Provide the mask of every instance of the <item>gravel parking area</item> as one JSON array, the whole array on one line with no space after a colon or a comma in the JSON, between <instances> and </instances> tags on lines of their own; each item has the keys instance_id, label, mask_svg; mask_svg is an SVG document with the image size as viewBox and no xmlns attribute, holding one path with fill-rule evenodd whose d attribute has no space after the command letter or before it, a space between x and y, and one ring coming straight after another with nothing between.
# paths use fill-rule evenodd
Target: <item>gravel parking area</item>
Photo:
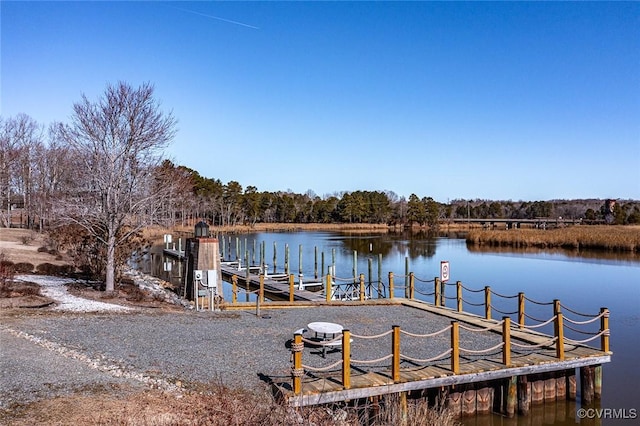
<instances>
[{"instance_id":1,"label":"gravel parking area","mask_svg":"<svg viewBox=\"0 0 640 426\"><path fill-rule=\"evenodd\" d=\"M150 386L170 389L214 381L232 387L260 390L267 390L269 381L290 381L290 343L294 331L313 321L339 322L356 335L376 335L390 330L393 325L400 325L402 330L418 334L432 333L450 325L450 319L405 306L386 306L347 306L282 309L263 309L260 317L253 311L200 312L155 312L151 309L127 312L63 313L51 310L46 314L15 316L3 319L0 329L0 400L3 408L12 403L22 403L92 386L117 389L121 386ZM449 332L427 339L402 335L402 353L417 358L426 358L445 351L449 343ZM353 339L352 359L369 360L389 354L391 350L391 335L376 339ZM340 352L331 350L324 359L317 348L305 348L303 363L312 366L324 366L339 360ZM464 347L489 347L498 342L500 338L489 333L460 333Z\"/></svg>"}]
</instances>

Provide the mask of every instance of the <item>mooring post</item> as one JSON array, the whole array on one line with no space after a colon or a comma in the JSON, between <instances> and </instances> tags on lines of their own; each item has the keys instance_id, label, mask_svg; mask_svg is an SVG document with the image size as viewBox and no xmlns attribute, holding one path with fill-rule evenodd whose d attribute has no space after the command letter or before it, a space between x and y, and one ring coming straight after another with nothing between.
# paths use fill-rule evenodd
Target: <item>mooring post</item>
<instances>
[{"instance_id":1,"label":"mooring post","mask_svg":"<svg viewBox=\"0 0 640 426\"><path fill-rule=\"evenodd\" d=\"M342 362L343 366L342 371L342 381L344 389L350 389L350 376L351 378L350 369L350 343L351 339L349 330L343 330L342 339Z\"/></svg>"},{"instance_id":2,"label":"mooring post","mask_svg":"<svg viewBox=\"0 0 640 426\"><path fill-rule=\"evenodd\" d=\"M398 383L400 379L400 326L394 325L392 329L393 330L392 335L392 379L394 383Z\"/></svg>"},{"instance_id":3,"label":"mooring post","mask_svg":"<svg viewBox=\"0 0 640 426\"><path fill-rule=\"evenodd\" d=\"M365 278L364 274L360 274L359 277L359 298L360 302L363 302L365 299Z\"/></svg>"},{"instance_id":4,"label":"mooring post","mask_svg":"<svg viewBox=\"0 0 640 426\"><path fill-rule=\"evenodd\" d=\"M518 321L519 327L520 329L524 328L525 324L525 296L523 292L519 292L521 293L518 293Z\"/></svg>"},{"instance_id":5,"label":"mooring post","mask_svg":"<svg viewBox=\"0 0 640 426\"><path fill-rule=\"evenodd\" d=\"M511 342L510 335L511 321L509 316L503 316L502 334L503 336L503 364L507 367L511 365Z\"/></svg>"},{"instance_id":6,"label":"mooring post","mask_svg":"<svg viewBox=\"0 0 640 426\"><path fill-rule=\"evenodd\" d=\"M379 254L378 257L378 298L380 298L383 293L382 273L382 254Z\"/></svg>"},{"instance_id":7,"label":"mooring post","mask_svg":"<svg viewBox=\"0 0 640 426\"><path fill-rule=\"evenodd\" d=\"M451 360L451 369L454 374L459 374L460 371L459 364L460 349L459 342L459 325L458 321L452 321L451 324Z\"/></svg>"},{"instance_id":8,"label":"mooring post","mask_svg":"<svg viewBox=\"0 0 640 426\"><path fill-rule=\"evenodd\" d=\"M285 244L285 260L284 258L285 263L284 268L285 266L285 274L289 275L289 248L288 244Z\"/></svg>"},{"instance_id":9,"label":"mooring post","mask_svg":"<svg viewBox=\"0 0 640 426\"><path fill-rule=\"evenodd\" d=\"M491 319L492 310L491 305L491 291L489 286L485 286L484 290L485 296L485 318L489 320Z\"/></svg>"},{"instance_id":10,"label":"mooring post","mask_svg":"<svg viewBox=\"0 0 640 426\"><path fill-rule=\"evenodd\" d=\"M404 287L405 299L409 299L409 259L407 255L405 258L405 280Z\"/></svg>"},{"instance_id":11,"label":"mooring post","mask_svg":"<svg viewBox=\"0 0 640 426\"><path fill-rule=\"evenodd\" d=\"M440 284L440 280L437 276L434 279L434 304L436 307L440 306L441 297L440 296L440 291L441 287Z\"/></svg>"},{"instance_id":12,"label":"mooring post","mask_svg":"<svg viewBox=\"0 0 640 426\"><path fill-rule=\"evenodd\" d=\"M394 277L393 272L389 272L388 274L389 280L389 297L390 299L394 299Z\"/></svg>"},{"instance_id":13,"label":"mooring post","mask_svg":"<svg viewBox=\"0 0 640 426\"><path fill-rule=\"evenodd\" d=\"M295 275L291 274L289 276L289 302L292 303L294 302L294 276Z\"/></svg>"},{"instance_id":14,"label":"mooring post","mask_svg":"<svg viewBox=\"0 0 640 426\"><path fill-rule=\"evenodd\" d=\"M314 279L317 279L318 277L318 250L317 246L314 246Z\"/></svg>"},{"instance_id":15,"label":"mooring post","mask_svg":"<svg viewBox=\"0 0 640 426\"><path fill-rule=\"evenodd\" d=\"M601 316L600 321L601 343L601 350L606 353L610 353L610 348L609 343L610 339L609 324L609 309L603 306L600 310L600 314Z\"/></svg>"},{"instance_id":16,"label":"mooring post","mask_svg":"<svg viewBox=\"0 0 640 426\"><path fill-rule=\"evenodd\" d=\"M237 302L237 292L238 280L238 276L234 274L232 277L232 304L236 304Z\"/></svg>"},{"instance_id":17,"label":"mooring post","mask_svg":"<svg viewBox=\"0 0 640 426\"><path fill-rule=\"evenodd\" d=\"M277 244L275 241L273 244L273 273L276 274L277 272Z\"/></svg>"},{"instance_id":18,"label":"mooring post","mask_svg":"<svg viewBox=\"0 0 640 426\"><path fill-rule=\"evenodd\" d=\"M463 309L462 285L461 281L457 281L456 284L456 291L457 307L457 311L462 313Z\"/></svg>"},{"instance_id":19,"label":"mooring post","mask_svg":"<svg viewBox=\"0 0 640 426\"><path fill-rule=\"evenodd\" d=\"M325 296L326 302L330 302L332 299L332 278L331 273L327 273L326 277L325 286Z\"/></svg>"},{"instance_id":20,"label":"mooring post","mask_svg":"<svg viewBox=\"0 0 640 426\"><path fill-rule=\"evenodd\" d=\"M412 271L409 275L409 297L412 301L415 297L415 276L413 272Z\"/></svg>"},{"instance_id":21,"label":"mooring post","mask_svg":"<svg viewBox=\"0 0 640 426\"><path fill-rule=\"evenodd\" d=\"M576 372L575 367L574 369L568 370L567 373L567 385L568 389L567 396L569 400L575 401L577 398L577 387Z\"/></svg>"},{"instance_id":22,"label":"mooring post","mask_svg":"<svg viewBox=\"0 0 640 426\"><path fill-rule=\"evenodd\" d=\"M291 347L291 350L293 354L293 367L292 371L293 381L293 386L294 394L298 395L301 391L302 377L304 373L302 366L302 352L304 348L304 344L302 341L302 334L296 333L294 336L294 342Z\"/></svg>"},{"instance_id":23,"label":"mooring post","mask_svg":"<svg viewBox=\"0 0 640 426\"><path fill-rule=\"evenodd\" d=\"M358 275L357 270L357 256L358 258L357 250L353 250L353 260L352 273L354 284L356 280Z\"/></svg>"},{"instance_id":24,"label":"mooring post","mask_svg":"<svg viewBox=\"0 0 640 426\"><path fill-rule=\"evenodd\" d=\"M325 268L325 255L323 250L321 253L321 263L320 274L321 278L324 274Z\"/></svg>"},{"instance_id":25,"label":"mooring post","mask_svg":"<svg viewBox=\"0 0 640 426\"><path fill-rule=\"evenodd\" d=\"M445 307L446 305L446 296L445 298L446 282L444 281L440 281L441 290L440 293L441 301L440 299L440 304L439 306Z\"/></svg>"},{"instance_id":26,"label":"mooring post","mask_svg":"<svg viewBox=\"0 0 640 426\"><path fill-rule=\"evenodd\" d=\"M373 275L372 269L373 271L372 259L370 256L368 259L368 282L367 286L368 290L368 296L371 300L373 298L372 289L372 281Z\"/></svg>"}]
</instances>

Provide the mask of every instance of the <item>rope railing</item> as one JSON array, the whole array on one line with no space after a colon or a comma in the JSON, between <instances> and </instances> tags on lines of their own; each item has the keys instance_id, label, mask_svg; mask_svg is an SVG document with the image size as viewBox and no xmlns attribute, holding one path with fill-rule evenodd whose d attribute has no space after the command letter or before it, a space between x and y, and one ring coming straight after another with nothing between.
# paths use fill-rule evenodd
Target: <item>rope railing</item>
<instances>
[{"instance_id":1,"label":"rope railing","mask_svg":"<svg viewBox=\"0 0 640 426\"><path fill-rule=\"evenodd\" d=\"M536 305L545 306L549 306L554 304L554 302L542 302L536 301L527 297L525 297L525 300L532 303Z\"/></svg>"},{"instance_id":2,"label":"rope railing","mask_svg":"<svg viewBox=\"0 0 640 426\"><path fill-rule=\"evenodd\" d=\"M575 340L567 338L565 338L565 341L572 344L582 344L587 343L596 339L600 337L607 336L609 336L610 332L609 329L608 329L600 331L598 334L584 340Z\"/></svg>"},{"instance_id":3,"label":"rope railing","mask_svg":"<svg viewBox=\"0 0 640 426\"><path fill-rule=\"evenodd\" d=\"M469 354L473 354L475 355L487 353L494 351L504 346L504 342L501 342L496 345L492 347L486 349L478 350L473 350L461 347L459 347L459 351L462 353L463 352Z\"/></svg>"},{"instance_id":4,"label":"rope railing","mask_svg":"<svg viewBox=\"0 0 640 426\"><path fill-rule=\"evenodd\" d=\"M536 344L522 344L516 343L512 341L510 346L515 346L519 348L528 349L532 349L551 346L558 340L556 336L546 341Z\"/></svg>"},{"instance_id":5,"label":"rope railing","mask_svg":"<svg viewBox=\"0 0 640 426\"><path fill-rule=\"evenodd\" d=\"M564 327L576 333L582 334L585 335L595 335L599 333L597 332L593 332L582 330L577 329L570 326L566 324L564 324Z\"/></svg>"},{"instance_id":6,"label":"rope railing","mask_svg":"<svg viewBox=\"0 0 640 426\"><path fill-rule=\"evenodd\" d=\"M343 362L344 361L340 360L330 365L323 367L314 367L302 364L302 368L305 370L317 372L321 372L328 371L340 365L342 365Z\"/></svg>"},{"instance_id":7,"label":"rope railing","mask_svg":"<svg viewBox=\"0 0 640 426\"><path fill-rule=\"evenodd\" d=\"M478 306L476 307L484 306L485 304L484 302L478 303L474 303L467 300L463 298L462 301L463 302L471 306Z\"/></svg>"},{"instance_id":8,"label":"rope railing","mask_svg":"<svg viewBox=\"0 0 640 426\"><path fill-rule=\"evenodd\" d=\"M393 331L394 330L391 330L387 331L380 334L369 336L353 334L352 332L351 337L355 338L366 339L374 339L384 337L392 333Z\"/></svg>"},{"instance_id":9,"label":"rope railing","mask_svg":"<svg viewBox=\"0 0 640 426\"><path fill-rule=\"evenodd\" d=\"M492 290L491 289L491 293L497 296L502 298L511 299L518 298L518 295L511 295L509 296L498 293Z\"/></svg>"},{"instance_id":10,"label":"rope railing","mask_svg":"<svg viewBox=\"0 0 640 426\"><path fill-rule=\"evenodd\" d=\"M433 296L435 293L435 291L429 292L424 292L417 289L414 290L414 291L424 296Z\"/></svg>"},{"instance_id":11,"label":"rope railing","mask_svg":"<svg viewBox=\"0 0 640 426\"><path fill-rule=\"evenodd\" d=\"M401 359L403 359L411 361L420 364L426 364L443 358L446 356L450 355L452 353L452 349L450 348L446 350L446 351L431 358L425 359L414 358L403 354L400 354Z\"/></svg>"},{"instance_id":12,"label":"rope railing","mask_svg":"<svg viewBox=\"0 0 640 426\"><path fill-rule=\"evenodd\" d=\"M393 353L379 358L371 360L361 360L351 359L351 363L360 364L376 364L384 361L393 357Z\"/></svg>"},{"instance_id":13,"label":"rope railing","mask_svg":"<svg viewBox=\"0 0 640 426\"><path fill-rule=\"evenodd\" d=\"M417 334L401 330L400 329L400 333L406 335L413 337L420 338L434 337L439 335L450 330L451 330L452 326L450 325L438 331L432 333L426 334Z\"/></svg>"},{"instance_id":14,"label":"rope railing","mask_svg":"<svg viewBox=\"0 0 640 426\"><path fill-rule=\"evenodd\" d=\"M524 327L522 328L529 329L535 329L540 328L546 325L547 325L555 320L556 320L557 316L558 315L556 315L545 321L535 325L524 325Z\"/></svg>"},{"instance_id":15,"label":"rope railing","mask_svg":"<svg viewBox=\"0 0 640 426\"><path fill-rule=\"evenodd\" d=\"M502 320L493 325L488 326L483 328L473 328L462 325L459 325L459 328L464 329L471 332L483 332L493 330L499 328L504 324L504 320Z\"/></svg>"},{"instance_id":16,"label":"rope railing","mask_svg":"<svg viewBox=\"0 0 640 426\"><path fill-rule=\"evenodd\" d=\"M571 309L560 303L560 307L564 310L565 310L573 314L580 316L594 318L598 318L603 314L587 314L581 313Z\"/></svg>"},{"instance_id":17,"label":"rope railing","mask_svg":"<svg viewBox=\"0 0 640 426\"><path fill-rule=\"evenodd\" d=\"M500 310L497 308L493 306L492 305L492 310L495 311L504 315L509 315L509 316L518 314L519 312L518 310L509 312L507 312Z\"/></svg>"},{"instance_id":18,"label":"rope railing","mask_svg":"<svg viewBox=\"0 0 640 426\"><path fill-rule=\"evenodd\" d=\"M564 319L565 320L573 324L578 325L583 325L592 323L604 317L609 315L608 311L604 311L599 314L588 320L582 321L578 321L572 320L569 318L565 316Z\"/></svg>"},{"instance_id":19,"label":"rope railing","mask_svg":"<svg viewBox=\"0 0 640 426\"><path fill-rule=\"evenodd\" d=\"M541 323L548 323L548 320L540 319L534 317L530 315L525 313L524 316L529 319L536 322ZM531 326L525 325L521 328L534 328L537 326Z\"/></svg>"},{"instance_id":20,"label":"rope railing","mask_svg":"<svg viewBox=\"0 0 640 426\"><path fill-rule=\"evenodd\" d=\"M421 279L417 277L414 276L415 280L419 282L426 283L431 283L435 282L435 278L427 280L428 279Z\"/></svg>"}]
</instances>

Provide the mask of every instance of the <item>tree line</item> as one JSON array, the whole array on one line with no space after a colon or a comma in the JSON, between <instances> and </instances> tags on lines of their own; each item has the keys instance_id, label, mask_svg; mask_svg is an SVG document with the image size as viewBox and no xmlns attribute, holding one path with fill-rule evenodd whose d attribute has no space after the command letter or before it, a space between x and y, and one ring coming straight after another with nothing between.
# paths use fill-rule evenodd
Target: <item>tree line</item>
<instances>
[{"instance_id":1,"label":"tree line","mask_svg":"<svg viewBox=\"0 0 640 426\"><path fill-rule=\"evenodd\" d=\"M182 165L177 165L166 158L163 151L176 134L176 121L172 114L161 111L155 98L153 86L147 83L136 88L122 82L108 87L98 99L92 101L84 96L74 106L69 123L55 122L45 126L24 113L13 117L0 117L0 226L16 226L50 230L60 244L82 256L92 253L93 263L101 264L101 259L106 259L103 268L107 290L112 290L115 279L116 264L130 253L132 242L139 238L141 229L156 224L168 227L192 225L196 220L204 220L213 225L227 225L266 223L368 223L374 224L436 226L443 221L466 218L552 218L581 219L593 223L640 224L640 202L632 200L575 200L527 201L456 200L441 203L428 196L410 195L408 199L391 191L364 191L342 192L319 196L310 190L302 195L291 191L262 192L252 185L244 187L237 181L223 182ZM88 266L92 260L83 260Z\"/></svg>"}]
</instances>

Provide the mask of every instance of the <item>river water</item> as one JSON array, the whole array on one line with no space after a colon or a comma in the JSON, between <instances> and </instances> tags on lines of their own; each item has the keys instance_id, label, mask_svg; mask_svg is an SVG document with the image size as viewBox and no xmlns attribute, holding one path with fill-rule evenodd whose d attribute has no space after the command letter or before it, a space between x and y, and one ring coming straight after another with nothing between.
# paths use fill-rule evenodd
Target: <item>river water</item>
<instances>
[{"instance_id":1,"label":"river water","mask_svg":"<svg viewBox=\"0 0 640 426\"><path fill-rule=\"evenodd\" d=\"M285 254L288 250L289 272L297 275L302 271L305 281L314 281L315 276L326 274L328 266L335 265L335 276L347 278L357 274L365 274L365 280L377 281L382 270L382 281L386 283L388 272L394 272L397 286L403 286L407 270L414 273L416 280L416 297L433 303L433 282L428 282L440 274L441 261L449 261L450 284L460 280L466 288L478 290L490 285L492 292L507 296L523 292L532 303L527 304L526 313L535 319L549 319L553 314L547 303L557 299L570 310L564 315L575 320L586 320L580 314L597 314L602 306L610 310L612 362L603 366L603 395L596 405L581 407L580 402L547 404L533 409L525 424L550 424L557 425L582 424L640 424L640 392L638 386L640 379L637 357L640 347L638 328L640 321L640 256L591 252L497 249L482 250L466 244L465 240L457 235L435 237L407 234L349 234L326 232L274 232L219 237L225 259L248 256L251 262L259 263L262 254L271 271L276 250L276 270L283 273L285 266ZM522 424L523 419L507 419L492 414L463 420L465 425L498 425ZM163 272L163 263L157 255L152 273L168 281L179 282L178 266L174 265L171 272ZM463 297L471 302L463 309L482 315L482 308L471 304L483 302L482 293L466 292ZM493 296L492 303L498 309L508 313L517 309L514 300ZM446 296L455 296L455 287L446 285ZM570 331L568 336L578 341L585 338ZM587 418L582 418L580 408L587 408ZM455 308L455 300L447 300L447 306ZM395 295L402 296L405 289L398 288ZM224 297L230 299L230 292L227 286ZM599 347L599 339L588 344ZM502 316L494 311L494 319Z\"/></svg>"}]
</instances>

